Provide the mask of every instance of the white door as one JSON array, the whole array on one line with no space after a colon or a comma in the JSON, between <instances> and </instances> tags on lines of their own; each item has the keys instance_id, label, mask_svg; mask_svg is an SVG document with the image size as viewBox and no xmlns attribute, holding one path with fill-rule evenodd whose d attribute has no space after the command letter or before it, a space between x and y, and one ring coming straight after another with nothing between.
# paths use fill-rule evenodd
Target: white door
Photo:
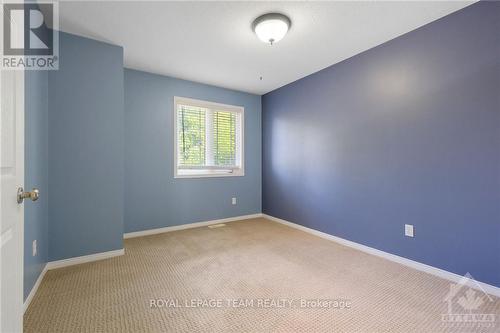
<instances>
[{"instance_id":1,"label":"white door","mask_svg":"<svg viewBox=\"0 0 500 333\"><path fill-rule=\"evenodd\" d=\"M24 71L8 71L2 70L0 73L1 77L0 142L0 270L0 333L22 332L23 308L23 247L24 213L23 204L17 203L17 191L24 181Z\"/></svg>"}]
</instances>

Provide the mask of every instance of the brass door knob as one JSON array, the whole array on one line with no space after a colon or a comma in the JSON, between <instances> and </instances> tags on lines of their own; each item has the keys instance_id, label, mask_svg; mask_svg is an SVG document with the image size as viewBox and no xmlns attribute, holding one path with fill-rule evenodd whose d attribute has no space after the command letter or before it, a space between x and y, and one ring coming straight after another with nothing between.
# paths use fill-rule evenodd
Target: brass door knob
<instances>
[{"instance_id":1,"label":"brass door knob","mask_svg":"<svg viewBox=\"0 0 500 333\"><path fill-rule=\"evenodd\" d=\"M21 186L19 189L18 187L17 197L17 201L19 204L23 202L25 200L23 199L28 199L28 198L34 201L38 200L39 196L39 190L35 188L33 188L31 192L24 192L24 190Z\"/></svg>"}]
</instances>

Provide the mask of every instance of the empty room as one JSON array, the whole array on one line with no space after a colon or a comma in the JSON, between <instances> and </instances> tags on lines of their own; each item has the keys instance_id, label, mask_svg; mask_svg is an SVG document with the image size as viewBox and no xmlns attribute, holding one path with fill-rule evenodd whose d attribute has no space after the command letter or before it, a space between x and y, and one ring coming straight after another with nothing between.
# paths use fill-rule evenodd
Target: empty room
<instances>
[{"instance_id":1,"label":"empty room","mask_svg":"<svg viewBox=\"0 0 500 333\"><path fill-rule=\"evenodd\" d=\"M1 4L0 233L0 333L147 332L324 332L353 333L500 332L500 1L100 1L4 0Z\"/></svg>"}]
</instances>

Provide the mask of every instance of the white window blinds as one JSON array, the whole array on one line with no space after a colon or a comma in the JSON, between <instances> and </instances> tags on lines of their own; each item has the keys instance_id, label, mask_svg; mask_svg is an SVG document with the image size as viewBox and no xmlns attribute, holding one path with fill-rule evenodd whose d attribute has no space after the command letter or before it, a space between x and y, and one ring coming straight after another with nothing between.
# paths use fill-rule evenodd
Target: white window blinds
<instances>
[{"instance_id":1,"label":"white window blinds","mask_svg":"<svg viewBox=\"0 0 500 333\"><path fill-rule=\"evenodd\" d=\"M237 114L232 112L216 112L218 111L212 113L213 129L213 135L212 154L214 161L214 165L223 167L228 166L233 168L236 164L236 122Z\"/></svg>"},{"instance_id":2,"label":"white window blinds","mask_svg":"<svg viewBox=\"0 0 500 333\"><path fill-rule=\"evenodd\" d=\"M243 161L242 134L243 108L207 102L177 98L175 103L176 111L176 142L177 160L176 167L177 171L176 175L198 175L207 174L214 175L225 173L237 175L242 172Z\"/></svg>"},{"instance_id":3,"label":"white window blinds","mask_svg":"<svg viewBox=\"0 0 500 333\"><path fill-rule=\"evenodd\" d=\"M180 129L179 136L179 157L178 155L179 166L202 166L206 165L206 116L207 110L199 107L192 107L185 105L178 105L178 118L179 123L178 128Z\"/></svg>"}]
</instances>

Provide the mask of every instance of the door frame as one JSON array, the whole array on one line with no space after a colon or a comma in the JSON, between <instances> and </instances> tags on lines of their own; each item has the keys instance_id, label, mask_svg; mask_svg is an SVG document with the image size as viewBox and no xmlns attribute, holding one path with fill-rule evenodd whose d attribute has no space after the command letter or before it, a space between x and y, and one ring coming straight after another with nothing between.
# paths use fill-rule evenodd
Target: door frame
<instances>
[{"instance_id":1,"label":"door frame","mask_svg":"<svg viewBox=\"0 0 500 333\"><path fill-rule=\"evenodd\" d=\"M9 188L5 189L0 187L0 200L6 196L14 202L17 202L17 188L23 187L25 179L25 70L18 69L8 71L13 72L14 80L14 100L15 108L14 112L15 118L15 149L16 189ZM17 238L13 239L7 241L14 241L18 244L15 256L16 258L15 262L19 263L19 267L13 268L21 275L16 278L20 279L20 286L16 284L17 291L17 295L16 299L9 300L5 303L12 304L15 315L18 321L15 325L22 332L23 326L24 304L24 224L25 220L24 211L24 204L19 204L19 212L17 213L18 227L12 236ZM7 70L0 70L0 101L2 97L1 94L2 77L6 74ZM0 271L2 268L2 263L0 263ZM0 312L0 323L2 320ZM1 240L2 243L6 240ZM2 218L0 213L0 219Z\"/></svg>"}]
</instances>

